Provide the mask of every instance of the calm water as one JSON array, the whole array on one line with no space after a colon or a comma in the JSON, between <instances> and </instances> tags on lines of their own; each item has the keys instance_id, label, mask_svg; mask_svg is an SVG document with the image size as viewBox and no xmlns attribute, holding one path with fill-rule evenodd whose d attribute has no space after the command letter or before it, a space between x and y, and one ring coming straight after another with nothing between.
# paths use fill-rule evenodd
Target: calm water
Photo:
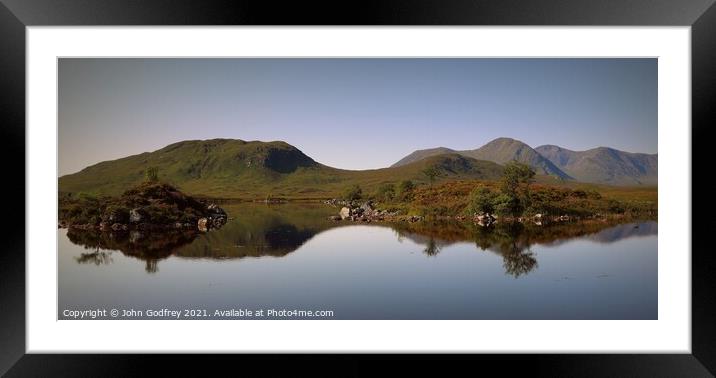
<instances>
[{"instance_id":1,"label":"calm water","mask_svg":"<svg viewBox=\"0 0 716 378\"><path fill-rule=\"evenodd\" d=\"M174 315L160 312L150 314L149 310L179 310L182 318L207 319L305 318L320 319L657 319L657 222L647 222L613 225L595 223L563 226L517 226L488 229L464 223L424 223L384 225L328 221L327 216L337 213L337 209L321 205L239 205L223 206L233 218L224 228L204 234L104 234L59 230L59 319L71 319L72 311L106 309L106 318L111 318L110 309L136 311L123 318L167 318ZM333 311L315 317L280 310ZM237 310L252 310L251 317ZM217 315L214 310L233 311Z\"/></svg>"}]
</instances>

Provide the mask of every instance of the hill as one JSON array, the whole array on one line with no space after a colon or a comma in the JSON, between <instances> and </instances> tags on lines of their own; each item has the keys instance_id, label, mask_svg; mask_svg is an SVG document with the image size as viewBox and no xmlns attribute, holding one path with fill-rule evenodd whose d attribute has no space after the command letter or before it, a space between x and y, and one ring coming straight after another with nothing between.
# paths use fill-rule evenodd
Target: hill
<instances>
[{"instance_id":1,"label":"hill","mask_svg":"<svg viewBox=\"0 0 716 378\"><path fill-rule=\"evenodd\" d=\"M437 148L418 150L411 153L392 165L390 167L398 167L412 163L433 156L444 154L449 154L458 153L458 151L443 147L437 147Z\"/></svg>"},{"instance_id":2,"label":"hill","mask_svg":"<svg viewBox=\"0 0 716 378\"><path fill-rule=\"evenodd\" d=\"M658 181L658 156L654 154L631 153L605 147L600 147L584 151L574 151L553 145L537 146L536 151L575 179L582 182L615 185L656 185Z\"/></svg>"},{"instance_id":3,"label":"hill","mask_svg":"<svg viewBox=\"0 0 716 378\"><path fill-rule=\"evenodd\" d=\"M511 138L498 138L475 150L462 151L462 154L476 159L492 161L499 164L504 164L514 160L532 166L538 174L542 174L555 176L561 179L568 179L571 177L564 172L525 143Z\"/></svg>"},{"instance_id":4,"label":"hill","mask_svg":"<svg viewBox=\"0 0 716 378\"><path fill-rule=\"evenodd\" d=\"M455 153L478 160L490 161L502 165L513 160L527 164L533 167L538 174L550 175L563 179L570 179L569 175L564 172L525 143L511 138L498 138L478 148L471 150L456 151L448 148L442 147L432 149L418 150L408 155L391 166L397 167L415 162L428 157L446 153Z\"/></svg>"},{"instance_id":5,"label":"hill","mask_svg":"<svg viewBox=\"0 0 716 378\"><path fill-rule=\"evenodd\" d=\"M368 192L385 183L396 183L403 180L426 181L422 170L435 165L442 172L442 180L458 178L490 180L500 178L502 167L492 162L482 161L456 154L445 154L429 157L404 166L358 171L337 169L318 163L293 146L281 141L268 142L227 139L185 141L175 143L153 152L147 152L115 160L102 162L86 168L79 172L59 177L59 191L64 192L81 192L104 195L117 195L142 182L147 168L156 167L161 181L169 183L192 195L226 198L264 199L268 196L299 198L324 198L336 196L350 185L359 184Z\"/></svg>"}]
</instances>

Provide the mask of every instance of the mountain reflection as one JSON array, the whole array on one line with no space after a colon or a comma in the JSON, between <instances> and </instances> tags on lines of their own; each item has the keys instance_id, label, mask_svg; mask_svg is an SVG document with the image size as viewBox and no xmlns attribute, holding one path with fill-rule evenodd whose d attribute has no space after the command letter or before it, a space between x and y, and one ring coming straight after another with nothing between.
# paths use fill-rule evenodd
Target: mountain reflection
<instances>
[{"instance_id":1,"label":"mountain reflection","mask_svg":"<svg viewBox=\"0 0 716 378\"><path fill-rule=\"evenodd\" d=\"M80 264L106 265L112 263L111 251L118 251L125 255L146 261L146 272L153 273L158 271L158 262L170 256L191 259L236 259L267 256L282 257L296 250L317 234L332 228L356 225L351 222L334 222L326 219L335 212L335 208L319 205L296 204L272 206L249 204L225 206L232 219L221 229L202 234L192 231L146 232L137 231L123 232L100 232L69 229L66 236L72 243L83 246L90 251L74 258ZM478 250L491 252L502 256L505 273L517 278L537 268L538 262L530 247L536 244L557 244L579 237L601 243L610 243L627 237L653 235L657 234L657 222L649 222L620 224L612 222L592 221L544 226L529 224L499 224L489 227L484 227L467 222L433 222L426 221L413 223L403 222L392 224L370 224L371 226L392 228L399 240L408 239L423 246L423 254L429 257L437 257L445 247L455 243L473 242Z\"/></svg>"}]
</instances>

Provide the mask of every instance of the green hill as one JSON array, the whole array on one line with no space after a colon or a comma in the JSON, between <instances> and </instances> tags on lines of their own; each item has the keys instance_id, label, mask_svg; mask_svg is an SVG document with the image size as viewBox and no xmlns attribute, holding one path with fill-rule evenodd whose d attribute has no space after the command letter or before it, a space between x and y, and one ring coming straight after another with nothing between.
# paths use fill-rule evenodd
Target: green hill
<instances>
[{"instance_id":1,"label":"green hill","mask_svg":"<svg viewBox=\"0 0 716 378\"><path fill-rule=\"evenodd\" d=\"M318 163L293 146L281 141L267 142L226 139L186 141L175 143L153 152L147 152L115 160L98 163L73 174L59 177L59 191L64 192L80 192L105 195L117 195L142 182L147 168L157 167L159 179L193 195L226 198L263 199L268 196L298 198L322 198L335 197L350 185L359 184L367 192L384 183L396 183L403 180L425 181L423 170L428 167L437 167L442 173L440 180L459 179L498 179L502 172L502 167L497 164L455 154L446 154L434 156L402 166L370 170L354 171L337 169Z\"/></svg>"}]
</instances>

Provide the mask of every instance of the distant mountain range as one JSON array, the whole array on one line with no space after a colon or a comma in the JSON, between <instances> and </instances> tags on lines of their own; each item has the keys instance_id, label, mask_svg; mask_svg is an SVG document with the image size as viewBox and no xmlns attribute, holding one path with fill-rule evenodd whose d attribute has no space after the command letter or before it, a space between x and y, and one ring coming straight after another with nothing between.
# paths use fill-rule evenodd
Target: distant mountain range
<instances>
[{"instance_id":1,"label":"distant mountain range","mask_svg":"<svg viewBox=\"0 0 716 378\"><path fill-rule=\"evenodd\" d=\"M584 151L574 151L552 145L537 146L536 151L572 177L577 181L615 185L656 185L658 181L658 154L631 153L605 147L600 147Z\"/></svg>"},{"instance_id":2,"label":"distant mountain range","mask_svg":"<svg viewBox=\"0 0 716 378\"><path fill-rule=\"evenodd\" d=\"M478 160L457 154L444 154L427 158L404 166L358 171L338 169L318 163L293 146L281 141L267 142L226 139L184 141L172 144L161 149L93 165L73 174L66 175L59 178L59 191L64 192L85 192L95 194L116 195L144 180L144 173L148 167L157 167L159 174L159 179L172 184L191 195L200 195L229 198L263 198L267 196L301 198L322 198L339 195L348 185L359 184L366 191L372 190L382 183L396 183L402 180L425 181L427 177L421 172L428 167L438 167L442 175L441 179L497 179L502 175L503 167L493 162Z\"/></svg>"},{"instance_id":3,"label":"distant mountain range","mask_svg":"<svg viewBox=\"0 0 716 378\"><path fill-rule=\"evenodd\" d=\"M408 155L391 166L392 167L398 167L418 161L429 156L433 156L441 154L450 153L458 154L480 160L491 161L503 165L514 160L530 165L540 174L551 175L564 179L568 179L571 177L564 172L543 156L526 144L517 140L509 138L498 138L477 149L471 150L458 151L443 147L416 151Z\"/></svg>"},{"instance_id":4,"label":"distant mountain range","mask_svg":"<svg viewBox=\"0 0 716 378\"><path fill-rule=\"evenodd\" d=\"M533 148L523 142L509 138L498 138L474 150L457 151L444 147L414 151L391 166L398 167L414 163L428 157L451 153L497 163L502 164L515 160L532 166L538 173L552 176L566 180L575 180L580 182L613 185L656 185L658 181L658 154L651 154L631 153L605 147L601 147L584 151L574 151L552 145L546 145Z\"/></svg>"},{"instance_id":5,"label":"distant mountain range","mask_svg":"<svg viewBox=\"0 0 716 378\"><path fill-rule=\"evenodd\" d=\"M442 147L433 149L415 151L388 168L355 171L333 168L317 162L292 145L282 141L266 142L229 139L193 140L175 143L158 150L92 165L76 173L59 177L59 191L64 192L84 192L96 194L116 195L144 180L144 173L148 167L157 167L160 180L170 183L191 194L227 198L263 198L267 196L301 198L322 198L339 195L347 186L359 183L367 192L384 183L397 183L403 180L427 182L423 171L429 167L437 167L441 174L439 180L464 179L496 180L501 177L504 163L515 160L531 165L541 177L553 177L561 180L614 185L655 185L657 181L657 155L635 154L602 147L582 152L568 150L555 146L541 146L535 149L519 141L508 138L498 138L475 150L457 151Z\"/></svg>"}]
</instances>

